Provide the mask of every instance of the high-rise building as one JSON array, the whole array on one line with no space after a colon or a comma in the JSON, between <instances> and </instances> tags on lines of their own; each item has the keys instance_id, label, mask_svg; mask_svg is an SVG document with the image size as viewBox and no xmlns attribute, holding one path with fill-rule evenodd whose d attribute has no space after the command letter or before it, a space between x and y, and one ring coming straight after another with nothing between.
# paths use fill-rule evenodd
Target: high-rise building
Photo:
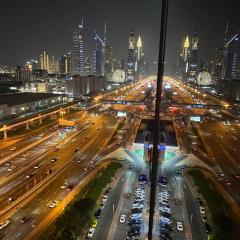
<instances>
[{"instance_id":1,"label":"high-rise building","mask_svg":"<svg viewBox=\"0 0 240 240\"><path fill-rule=\"evenodd\" d=\"M195 82L196 82L197 78L198 70L198 49L199 39L197 31L195 31L191 38L191 47L189 59L188 72L188 77L187 75L188 81Z\"/></svg>"},{"instance_id":2,"label":"high-rise building","mask_svg":"<svg viewBox=\"0 0 240 240\"><path fill-rule=\"evenodd\" d=\"M30 71L35 71L33 70L38 69L38 61L33 59L31 60L26 62L25 67L26 67L30 69L32 70Z\"/></svg>"},{"instance_id":3,"label":"high-rise building","mask_svg":"<svg viewBox=\"0 0 240 240\"><path fill-rule=\"evenodd\" d=\"M56 59L55 56L53 56L50 58L49 65L49 72L53 74L55 74L59 73L59 63Z\"/></svg>"},{"instance_id":4,"label":"high-rise building","mask_svg":"<svg viewBox=\"0 0 240 240\"><path fill-rule=\"evenodd\" d=\"M125 60L126 59L122 58L120 64L120 68L121 70L125 70Z\"/></svg>"},{"instance_id":5,"label":"high-rise building","mask_svg":"<svg viewBox=\"0 0 240 240\"><path fill-rule=\"evenodd\" d=\"M104 68L103 49L104 44L102 40L96 32L96 30L94 36L94 41L95 45L93 55L93 72L94 74L99 76L103 76L104 72Z\"/></svg>"},{"instance_id":6,"label":"high-rise building","mask_svg":"<svg viewBox=\"0 0 240 240\"><path fill-rule=\"evenodd\" d=\"M78 29L78 30L73 32L73 42L72 61L72 74L77 74L84 75L84 54L84 50L83 31L84 28L83 23L83 18L81 24L79 24Z\"/></svg>"},{"instance_id":7,"label":"high-rise building","mask_svg":"<svg viewBox=\"0 0 240 240\"><path fill-rule=\"evenodd\" d=\"M93 76L95 75L86 76L74 75L71 80L67 81L66 84L67 85L66 89L66 93L76 98L79 98L86 94L100 92L106 89L107 85L107 81L106 81L105 77L101 76Z\"/></svg>"},{"instance_id":8,"label":"high-rise building","mask_svg":"<svg viewBox=\"0 0 240 240\"><path fill-rule=\"evenodd\" d=\"M85 60L85 75L87 75L87 76L91 74L91 68L90 59L87 57Z\"/></svg>"},{"instance_id":9,"label":"high-rise building","mask_svg":"<svg viewBox=\"0 0 240 240\"><path fill-rule=\"evenodd\" d=\"M135 74L136 54L135 55L136 51L135 37L135 33L133 29L132 30L129 37L128 57L127 60L126 78L127 81L134 81L135 79Z\"/></svg>"},{"instance_id":10,"label":"high-rise building","mask_svg":"<svg viewBox=\"0 0 240 240\"><path fill-rule=\"evenodd\" d=\"M213 78L216 83L220 83L220 80L223 79L224 79L224 71L225 49L226 51L225 47L229 40L230 35L229 32L229 22L227 19L224 35L223 45L217 48L216 49L214 61L214 65Z\"/></svg>"},{"instance_id":11,"label":"high-rise building","mask_svg":"<svg viewBox=\"0 0 240 240\"><path fill-rule=\"evenodd\" d=\"M235 35L231 37L229 41L226 43L225 47L224 62L223 73L224 79L228 80L239 79L240 79L240 34L238 33L235 34Z\"/></svg>"},{"instance_id":12,"label":"high-rise building","mask_svg":"<svg viewBox=\"0 0 240 240\"><path fill-rule=\"evenodd\" d=\"M107 37L107 24L105 20L104 29L103 47L103 51L104 71L104 75L108 81L110 81L112 80L113 68L113 53L112 48L109 44Z\"/></svg>"},{"instance_id":13,"label":"high-rise building","mask_svg":"<svg viewBox=\"0 0 240 240\"><path fill-rule=\"evenodd\" d=\"M223 66L224 58L224 54L225 50L224 47L219 47L218 49L217 47L215 54L214 63L213 78L215 82L217 82L221 79L222 79Z\"/></svg>"},{"instance_id":14,"label":"high-rise building","mask_svg":"<svg viewBox=\"0 0 240 240\"><path fill-rule=\"evenodd\" d=\"M70 75L71 73L71 56L70 52L66 54L65 54L61 57L60 58L59 66L60 70L61 75L62 74L66 74Z\"/></svg>"},{"instance_id":15,"label":"high-rise building","mask_svg":"<svg viewBox=\"0 0 240 240\"><path fill-rule=\"evenodd\" d=\"M40 69L45 70L47 70L49 73L50 68L49 70L49 57L46 51L44 51L43 54L40 55Z\"/></svg>"},{"instance_id":16,"label":"high-rise building","mask_svg":"<svg viewBox=\"0 0 240 240\"><path fill-rule=\"evenodd\" d=\"M25 67L19 66L16 67L16 81L29 82L32 80L33 74L31 66L27 65Z\"/></svg>"},{"instance_id":17,"label":"high-rise building","mask_svg":"<svg viewBox=\"0 0 240 240\"><path fill-rule=\"evenodd\" d=\"M105 54L104 69L104 73L108 81L109 81L112 79L113 69L114 71L113 67L114 69L113 62L113 56L112 47L108 45L106 45L105 48Z\"/></svg>"}]
</instances>

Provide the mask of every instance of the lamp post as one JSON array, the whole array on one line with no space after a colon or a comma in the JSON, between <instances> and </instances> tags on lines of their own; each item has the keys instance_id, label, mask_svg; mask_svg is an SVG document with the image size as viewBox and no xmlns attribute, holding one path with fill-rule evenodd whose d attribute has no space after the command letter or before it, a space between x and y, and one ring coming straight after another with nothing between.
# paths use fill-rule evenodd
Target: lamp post
<instances>
[{"instance_id":1,"label":"lamp post","mask_svg":"<svg viewBox=\"0 0 240 240\"><path fill-rule=\"evenodd\" d=\"M151 168L151 183L150 200L149 223L148 236L148 240L152 240L153 230L154 216L155 202L156 194L157 180L158 166L158 162L159 148L158 150L160 136L159 138L160 126L160 122L159 124L160 119L159 115L160 115L161 98L162 92L162 88L164 69L165 54L166 34L167 26L168 4L168 0L162 0L161 19L160 39L159 46L158 69L157 83L156 90L155 113L154 129L153 142L152 163Z\"/></svg>"}]
</instances>

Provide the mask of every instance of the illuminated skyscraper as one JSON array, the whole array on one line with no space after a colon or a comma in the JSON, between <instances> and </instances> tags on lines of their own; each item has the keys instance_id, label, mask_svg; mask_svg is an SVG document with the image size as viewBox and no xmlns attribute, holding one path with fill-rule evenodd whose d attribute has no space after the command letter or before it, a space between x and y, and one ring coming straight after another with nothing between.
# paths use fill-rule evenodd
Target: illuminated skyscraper
<instances>
[{"instance_id":1,"label":"illuminated skyscraper","mask_svg":"<svg viewBox=\"0 0 240 240\"><path fill-rule=\"evenodd\" d=\"M113 68L113 53L112 48L109 44L107 37L107 25L105 20L104 29L104 33L103 48L103 52L104 76L108 79L106 80L110 81L112 80Z\"/></svg>"},{"instance_id":2,"label":"illuminated skyscraper","mask_svg":"<svg viewBox=\"0 0 240 240\"><path fill-rule=\"evenodd\" d=\"M143 45L142 40L140 36L139 35L137 42L137 51L136 64L135 62L136 66L135 68L136 68L137 77L138 79L144 76L145 72L144 66L144 62Z\"/></svg>"},{"instance_id":3,"label":"illuminated skyscraper","mask_svg":"<svg viewBox=\"0 0 240 240\"><path fill-rule=\"evenodd\" d=\"M226 43L225 47L224 66L223 75L226 80L240 79L240 34L238 33L237 33Z\"/></svg>"},{"instance_id":4,"label":"illuminated skyscraper","mask_svg":"<svg viewBox=\"0 0 240 240\"><path fill-rule=\"evenodd\" d=\"M43 54L40 55L40 68L43 70L47 70L49 73L49 57L46 51L44 51Z\"/></svg>"},{"instance_id":5,"label":"illuminated skyscraper","mask_svg":"<svg viewBox=\"0 0 240 240\"><path fill-rule=\"evenodd\" d=\"M55 74L59 73L59 63L56 59L55 56L52 56L49 62L49 72Z\"/></svg>"},{"instance_id":6,"label":"illuminated skyscraper","mask_svg":"<svg viewBox=\"0 0 240 240\"><path fill-rule=\"evenodd\" d=\"M78 26L79 28L78 30L73 32L73 43L72 62L72 74L77 74L84 75L84 50L83 31L83 27L84 29L83 22L83 18L82 21L80 25Z\"/></svg>"},{"instance_id":7,"label":"illuminated skyscraper","mask_svg":"<svg viewBox=\"0 0 240 240\"><path fill-rule=\"evenodd\" d=\"M126 76L126 80L129 81L134 81L135 79L135 74L136 54L135 55L136 51L135 38L135 33L133 29L132 29L131 33L129 37L129 43L128 54L127 63Z\"/></svg>"},{"instance_id":8,"label":"illuminated skyscraper","mask_svg":"<svg viewBox=\"0 0 240 240\"><path fill-rule=\"evenodd\" d=\"M96 30L94 36L94 41L95 45L93 55L93 72L94 74L99 76L103 76L104 72L104 68L103 49L104 44L102 40L96 32Z\"/></svg>"}]
</instances>

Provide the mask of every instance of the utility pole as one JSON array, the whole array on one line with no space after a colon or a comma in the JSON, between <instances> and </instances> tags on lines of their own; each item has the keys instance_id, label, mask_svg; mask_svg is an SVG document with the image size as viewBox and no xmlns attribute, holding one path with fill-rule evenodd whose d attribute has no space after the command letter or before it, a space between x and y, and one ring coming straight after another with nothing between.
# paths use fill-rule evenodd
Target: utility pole
<instances>
[{"instance_id":1,"label":"utility pole","mask_svg":"<svg viewBox=\"0 0 240 240\"><path fill-rule=\"evenodd\" d=\"M155 203L157 183L158 164L159 148L160 120L160 116L159 118L160 112L161 102L162 88L164 69L165 54L166 36L167 25L168 9L168 0L162 0L161 19L161 23L159 48L158 67L158 71L156 91L155 114L154 128L153 143L152 161L151 170L151 183L150 202L149 223L148 236L148 240L152 240L153 230L154 217Z\"/></svg>"}]
</instances>

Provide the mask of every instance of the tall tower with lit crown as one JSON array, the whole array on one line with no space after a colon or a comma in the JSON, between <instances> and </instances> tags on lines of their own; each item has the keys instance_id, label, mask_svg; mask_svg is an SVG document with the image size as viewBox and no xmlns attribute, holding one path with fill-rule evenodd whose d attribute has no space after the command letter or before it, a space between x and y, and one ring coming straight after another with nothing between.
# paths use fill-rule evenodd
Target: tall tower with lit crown
<instances>
[{"instance_id":1,"label":"tall tower with lit crown","mask_svg":"<svg viewBox=\"0 0 240 240\"><path fill-rule=\"evenodd\" d=\"M137 61L139 61L142 57L142 41L140 35L137 42Z\"/></svg>"},{"instance_id":2,"label":"tall tower with lit crown","mask_svg":"<svg viewBox=\"0 0 240 240\"><path fill-rule=\"evenodd\" d=\"M187 36L184 43L183 50L183 56L182 54L183 58L183 61L186 62L187 62L188 56L188 51L190 46L189 37Z\"/></svg>"}]
</instances>

